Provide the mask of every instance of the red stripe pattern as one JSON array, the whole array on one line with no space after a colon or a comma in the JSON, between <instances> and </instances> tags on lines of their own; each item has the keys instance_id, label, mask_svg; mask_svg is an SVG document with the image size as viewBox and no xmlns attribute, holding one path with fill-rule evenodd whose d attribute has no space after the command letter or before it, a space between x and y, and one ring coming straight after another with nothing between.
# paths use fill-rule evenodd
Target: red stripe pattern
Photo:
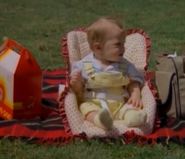
<instances>
[{"instance_id":1,"label":"red stripe pattern","mask_svg":"<svg viewBox=\"0 0 185 159\"><path fill-rule=\"evenodd\" d=\"M33 119L19 121L17 120L12 120L8 121L4 120L0 120L0 137L4 137L19 138L32 142L39 143L43 142L47 145L54 143L57 145L63 145L67 144L71 141L72 141L75 136L72 134L65 131L62 121L62 119L59 113L57 98L58 88L59 83L61 83L65 84L66 78L65 80L65 75L66 71L64 70L59 70L49 71L44 70L43 73L43 83L42 104L42 113L41 117L37 117Z\"/></svg>"}]
</instances>

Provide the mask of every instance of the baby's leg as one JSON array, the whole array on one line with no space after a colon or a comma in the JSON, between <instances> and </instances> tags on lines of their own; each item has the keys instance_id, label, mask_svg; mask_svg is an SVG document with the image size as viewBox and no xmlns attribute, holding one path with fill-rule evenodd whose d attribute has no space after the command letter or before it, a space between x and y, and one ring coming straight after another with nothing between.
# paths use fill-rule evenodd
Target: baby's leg
<instances>
[{"instance_id":1,"label":"baby's leg","mask_svg":"<svg viewBox=\"0 0 185 159\"><path fill-rule=\"evenodd\" d=\"M101 128L105 130L109 130L113 128L113 122L112 118L110 114L107 109L102 109L101 106L95 104L91 102L85 102L81 104L79 108L81 113L82 113L85 119L86 120L92 123L96 126Z\"/></svg>"},{"instance_id":2,"label":"baby's leg","mask_svg":"<svg viewBox=\"0 0 185 159\"><path fill-rule=\"evenodd\" d=\"M119 114L119 118L123 120L124 120L125 125L128 127L137 127L141 126L146 123L147 114L146 113L143 109L138 108L134 107L130 104L126 104L123 106L124 107L120 109Z\"/></svg>"}]
</instances>

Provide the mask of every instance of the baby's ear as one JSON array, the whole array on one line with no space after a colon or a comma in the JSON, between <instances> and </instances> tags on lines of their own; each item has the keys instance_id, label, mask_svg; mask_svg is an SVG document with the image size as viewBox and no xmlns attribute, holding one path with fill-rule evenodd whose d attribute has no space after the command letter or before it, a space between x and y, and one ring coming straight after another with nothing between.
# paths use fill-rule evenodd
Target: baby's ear
<instances>
[{"instance_id":1,"label":"baby's ear","mask_svg":"<svg viewBox=\"0 0 185 159\"><path fill-rule=\"evenodd\" d=\"M101 50L101 47L99 43L94 43L93 46L93 51L98 52L102 51Z\"/></svg>"}]
</instances>

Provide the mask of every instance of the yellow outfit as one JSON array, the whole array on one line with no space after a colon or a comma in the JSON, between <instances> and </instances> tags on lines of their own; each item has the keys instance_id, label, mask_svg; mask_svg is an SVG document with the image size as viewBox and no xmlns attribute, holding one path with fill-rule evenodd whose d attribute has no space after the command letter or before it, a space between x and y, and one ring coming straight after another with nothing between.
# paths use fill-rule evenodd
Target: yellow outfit
<instances>
[{"instance_id":1,"label":"yellow outfit","mask_svg":"<svg viewBox=\"0 0 185 159\"><path fill-rule=\"evenodd\" d=\"M82 102L79 107L80 112L81 112L84 117L88 114L93 111L98 111L98 114L95 116L94 123L97 126L106 129L112 129L113 123L113 119L125 120L124 121L126 126L131 127L139 126L146 122L146 113L142 110L140 110L136 108L134 108L134 110L129 110L129 112L124 113L127 109L131 108L133 109L133 106L126 103L126 99L130 98L129 97L126 87L129 83L130 82L128 77L126 73L127 65L126 63L120 63L119 65L119 69L120 71L116 73L106 73L108 72L95 73L94 69L92 66L91 62L87 61L86 60L83 64L86 72L89 78L85 81L85 87L82 96Z\"/></svg>"},{"instance_id":2,"label":"yellow outfit","mask_svg":"<svg viewBox=\"0 0 185 159\"><path fill-rule=\"evenodd\" d=\"M83 102L80 106L79 108L84 117L85 117L88 113L93 111L102 109L102 102L106 104L113 118L115 117L121 119L118 115L117 116L119 110L124 106L125 102L125 97L129 98L128 97L127 91L123 89L123 86L127 86L129 83L129 79L127 75L125 74L126 70L126 64L120 63L120 72L112 74L110 73L94 73L94 70L92 66L91 62L84 62L84 67L89 77L88 81L85 83L89 86L87 87L92 87L89 92L86 88L84 89L82 98ZM104 90L101 89L105 86ZM102 92L105 91L107 92Z\"/></svg>"}]
</instances>

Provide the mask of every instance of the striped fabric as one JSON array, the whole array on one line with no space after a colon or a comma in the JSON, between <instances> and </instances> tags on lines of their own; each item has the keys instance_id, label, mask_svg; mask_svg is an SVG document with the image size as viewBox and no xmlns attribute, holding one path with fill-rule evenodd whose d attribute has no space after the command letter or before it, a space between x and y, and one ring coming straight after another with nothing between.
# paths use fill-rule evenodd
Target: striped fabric
<instances>
[{"instance_id":1,"label":"striped fabric","mask_svg":"<svg viewBox=\"0 0 185 159\"><path fill-rule=\"evenodd\" d=\"M53 143L53 142L58 145L59 144L67 144L73 139L74 135L65 132L61 117L58 110L58 104L56 100L57 99L58 87L59 83L65 83L65 70L56 70L54 71L43 71L43 82L42 103L42 113L41 117L37 117L32 119L26 120L21 121L13 120L8 121L0 120L0 136L3 137L9 137L22 138L31 141L39 143L39 142L43 142L47 144Z\"/></svg>"},{"instance_id":2,"label":"striped fabric","mask_svg":"<svg viewBox=\"0 0 185 159\"><path fill-rule=\"evenodd\" d=\"M78 135L74 135L64 130L64 126L62 121L68 119L63 119L60 114L58 108L58 104L56 100L58 91L58 85L61 83L65 84L65 70L56 70L54 71L43 71L43 83L42 106L43 110L42 112L42 116L27 120L19 121L15 120L5 121L0 119L0 137L11 138L17 138L25 140L32 143L45 143L46 145L53 144L60 145L64 145L69 143L76 137L86 137L81 134L82 136ZM160 120L162 121L161 126L159 129L154 130L153 134L145 136L136 136L131 133L127 133L123 136L122 141L124 138L124 143L127 143L131 142L136 141L141 145L146 143L155 144L157 140L164 144L168 143L166 142L170 139L176 142L185 144L185 122L174 118L165 117ZM148 78L154 79L154 72ZM152 79L151 81L152 84Z\"/></svg>"}]
</instances>

